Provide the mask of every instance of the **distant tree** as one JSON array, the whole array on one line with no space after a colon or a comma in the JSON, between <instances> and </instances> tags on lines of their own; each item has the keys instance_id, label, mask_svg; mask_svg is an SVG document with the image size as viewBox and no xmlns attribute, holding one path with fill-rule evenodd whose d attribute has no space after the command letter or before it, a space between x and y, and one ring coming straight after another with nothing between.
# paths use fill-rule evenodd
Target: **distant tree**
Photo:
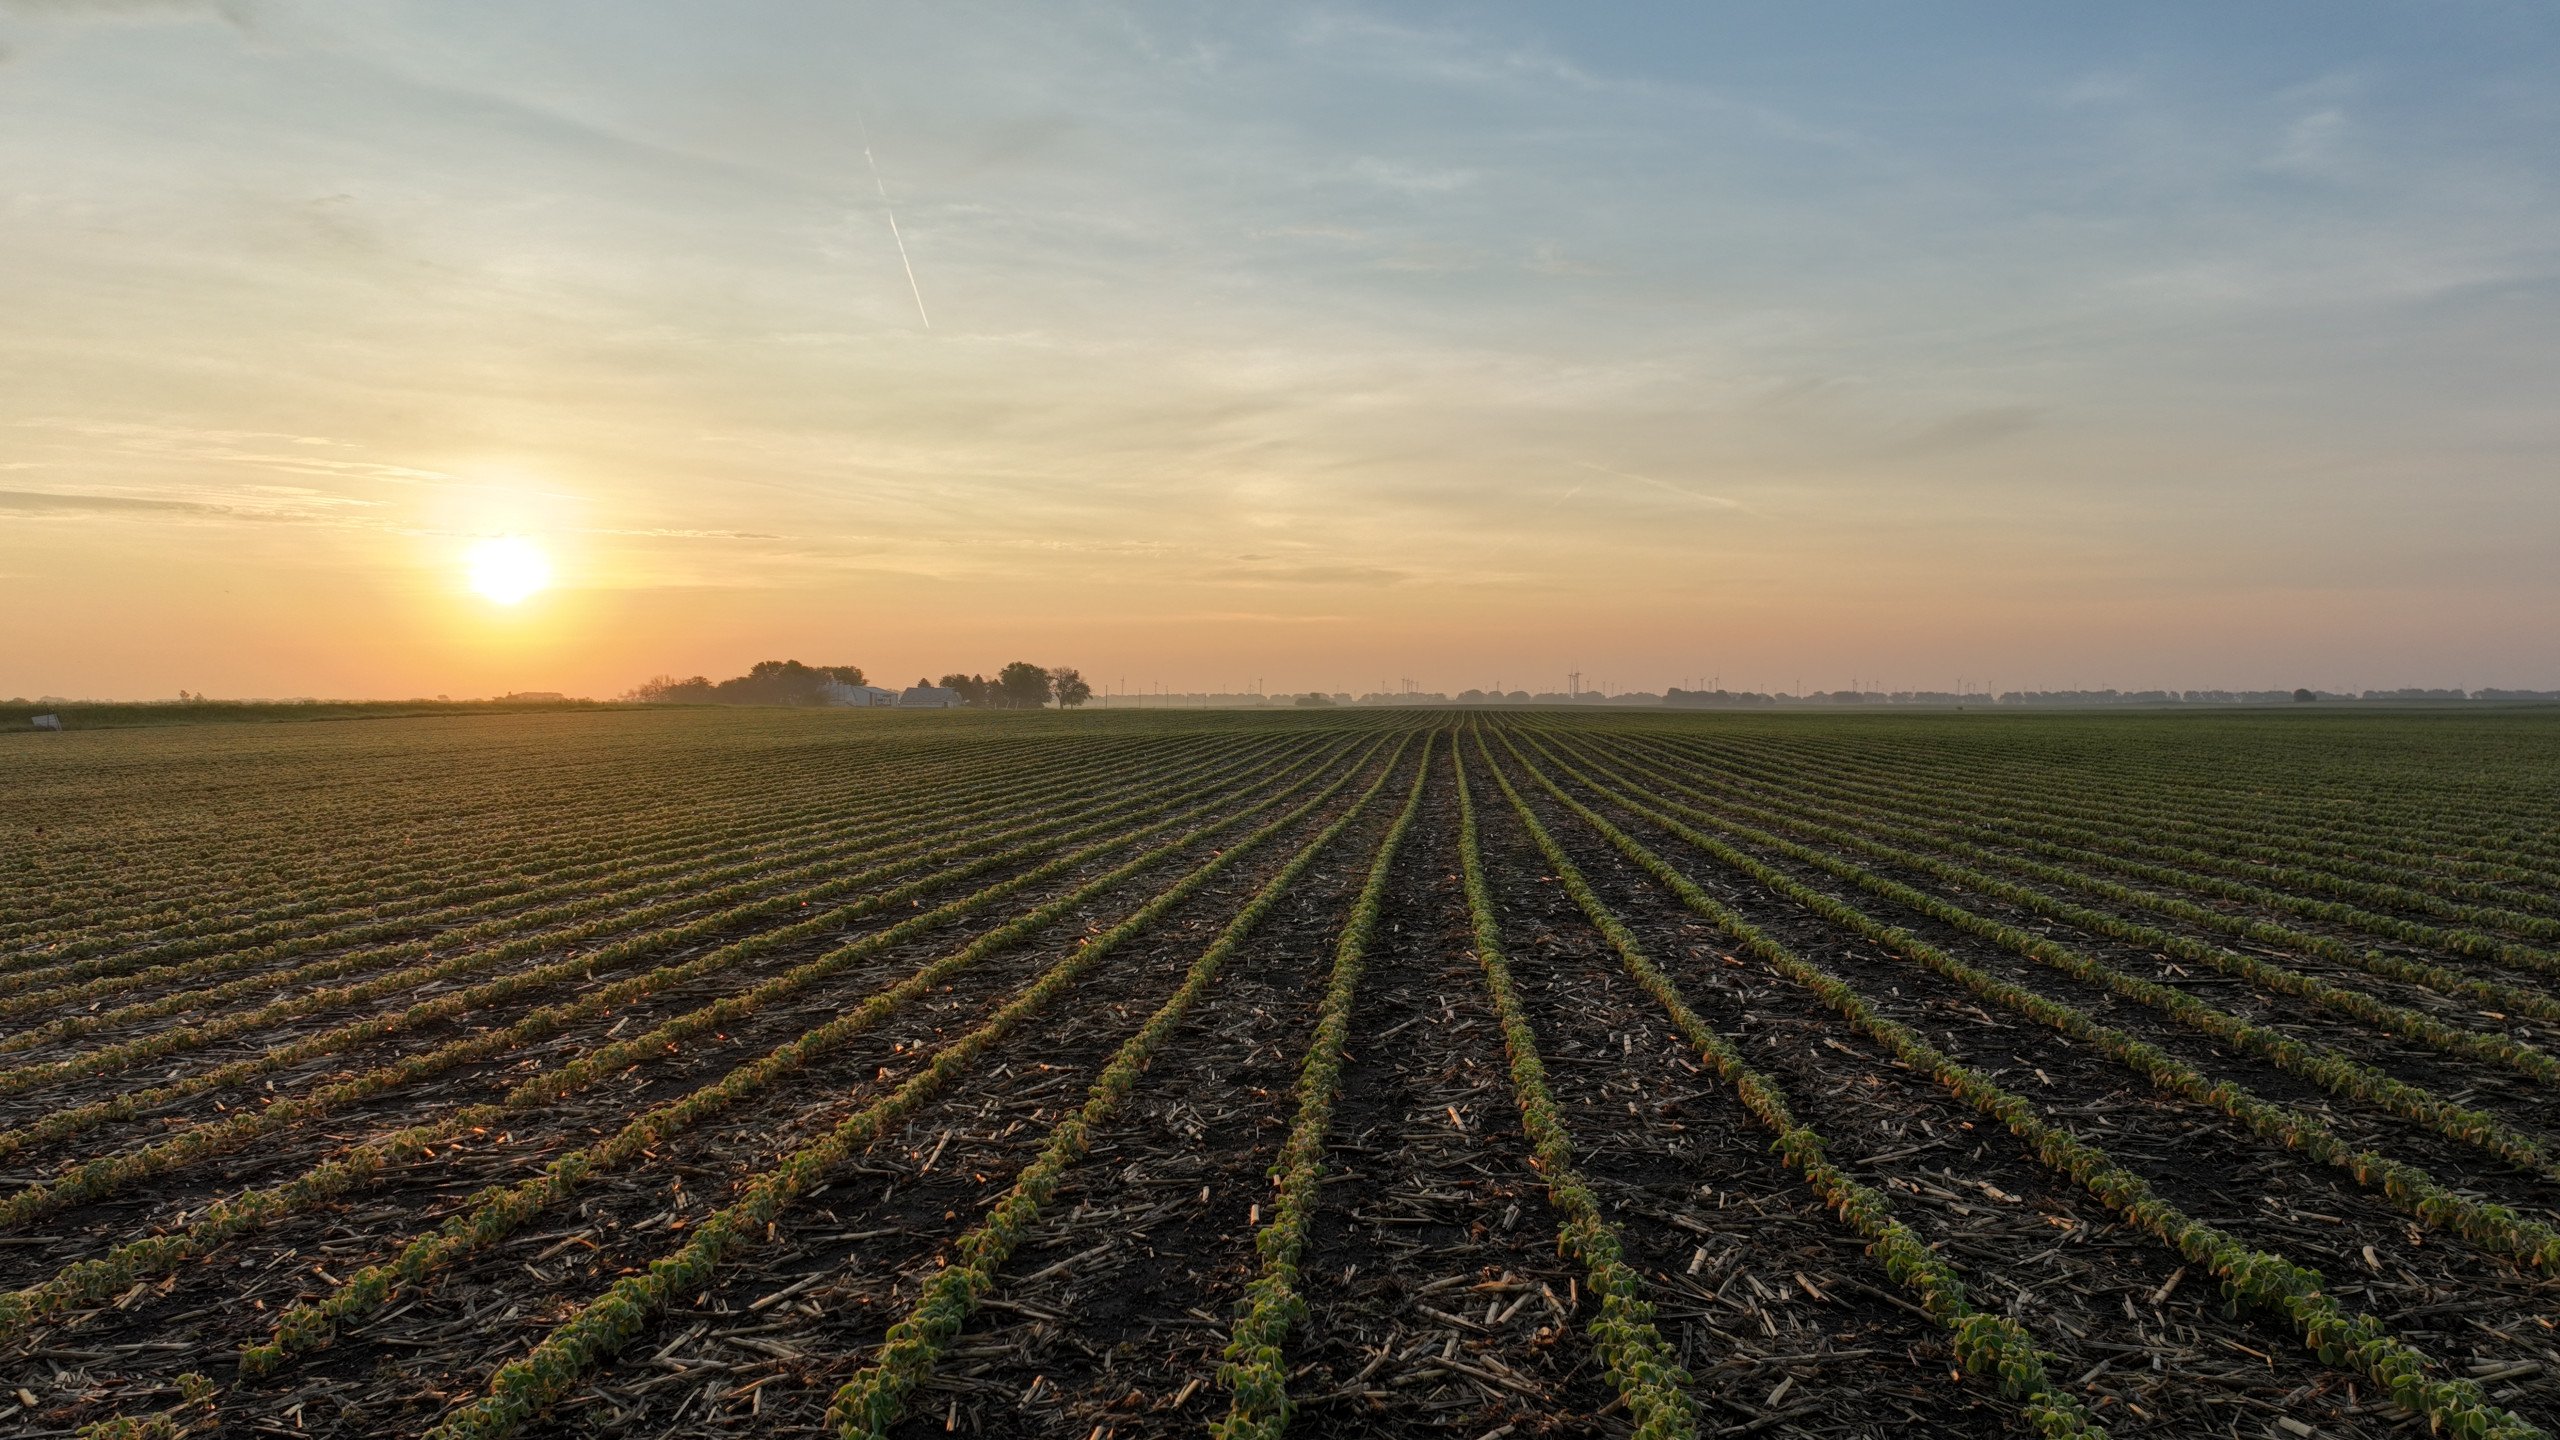
<instances>
[{"instance_id":1,"label":"distant tree","mask_svg":"<svg viewBox=\"0 0 2560 1440\"><path fill-rule=\"evenodd\" d=\"M954 690L966 704L973 706L983 706L991 703L989 682L981 675L955 673L943 675L938 683L943 688Z\"/></svg>"},{"instance_id":2,"label":"distant tree","mask_svg":"<svg viewBox=\"0 0 2560 1440\"><path fill-rule=\"evenodd\" d=\"M1092 689L1075 667L1052 667L1048 674L1051 691L1060 708L1078 708L1091 698Z\"/></svg>"},{"instance_id":3,"label":"distant tree","mask_svg":"<svg viewBox=\"0 0 2560 1440\"><path fill-rule=\"evenodd\" d=\"M714 699L714 684L706 677L698 675L687 679L661 674L646 681L629 692L626 699L647 703L708 703Z\"/></svg>"},{"instance_id":4,"label":"distant tree","mask_svg":"<svg viewBox=\"0 0 2560 1440\"><path fill-rule=\"evenodd\" d=\"M2307 688L2298 688L2292 692L2292 699L2297 702L2311 702L2316 701L2318 697L2315 692Z\"/></svg>"},{"instance_id":5,"label":"distant tree","mask_svg":"<svg viewBox=\"0 0 2560 1440\"><path fill-rule=\"evenodd\" d=\"M726 703L765 705L820 705L828 702L827 689L835 684L856 685L864 683L859 666L809 666L795 660L769 660L755 663L746 675L718 683L713 698Z\"/></svg>"},{"instance_id":6,"label":"distant tree","mask_svg":"<svg viewBox=\"0 0 2560 1440\"><path fill-rule=\"evenodd\" d=\"M702 675L683 679L668 675L656 676L632 690L626 698L651 703L717 703L751 705L820 705L829 703L831 687L865 684L863 669L853 665L806 665L794 660L771 660L755 663L745 675L715 683Z\"/></svg>"},{"instance_id":7,"label":"distant tree","mask_svg":"<svg viewBox=\"0 0 2560 1440\"><path fill-rule=\"evenodd\" d=\"M1298 697L1295 702L1299 707L1333 707L1336 701L1321 692L1309 692Z\"/></svg>"},{"instance_id":8,"label":"distant tree","mask_svg":"<svg viewBox=\"0 0 2560 1440\"><path fill-rule=\"evenodd\" d=\"M1037 709L1046 704L1051 694L1051 675L1045 668L1026 662L1017 661L1007 664L995 680L993 702L1005 708Z\"/></svg>"}]
</instances>

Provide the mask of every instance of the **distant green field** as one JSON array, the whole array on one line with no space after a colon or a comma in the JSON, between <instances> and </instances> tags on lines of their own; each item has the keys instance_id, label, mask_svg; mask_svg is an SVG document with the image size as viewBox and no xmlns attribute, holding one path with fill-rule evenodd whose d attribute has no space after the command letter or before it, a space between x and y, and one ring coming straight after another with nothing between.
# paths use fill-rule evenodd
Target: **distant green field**
<instances>
[{"instance_id":1,"label":"distant green field","mask_svg":"<svg viewBox=\"0 0 2560 1440\"><path fill-rule=\"evenodd\" d=\"M524 713L609 708L590 701L509 702L505 701L444 702L422 700L391 702L293 701L232 701L58 704L0 703L0 733L28 730L35 715L55 714L67 730L149 727L197 724L248 723L385 718L450 714Z\"/></svg>"},{"instance_id":2,"label":"distant green field","mask_svg":"<svg viewBox=\"0 0 2560 1440\"><path fill-rule=\"evenodd\" d=\"M360 706L169 709L167 720L383 716L370 725L92 724L0 745L0 1417L21 1433L427 1435L804 1434L1674 1436L1810 1433L2532 1436L2560 1416L2560 762L2560 711L2519 709L1848 713L1363 709L1032 713Z\"/></svg>"}]
</instances>

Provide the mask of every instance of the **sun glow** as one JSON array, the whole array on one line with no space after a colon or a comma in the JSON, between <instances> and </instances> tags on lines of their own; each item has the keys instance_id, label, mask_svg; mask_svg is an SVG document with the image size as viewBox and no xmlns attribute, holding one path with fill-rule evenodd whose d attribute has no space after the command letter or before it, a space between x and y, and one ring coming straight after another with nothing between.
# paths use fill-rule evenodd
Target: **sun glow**
<instances>
[{"instance_id":1,"label":"sun glow","mask_svg":"<svg viewBox=\"0 0 2560 1440\"><path fill-rule=\"evenodd\" d=\"M551 564L542 549L531 540L516 535L480 541L470 547L464 556L470 590L501 605L515 605L547 587L551 580Z\"/></svg>"}]
</instances>

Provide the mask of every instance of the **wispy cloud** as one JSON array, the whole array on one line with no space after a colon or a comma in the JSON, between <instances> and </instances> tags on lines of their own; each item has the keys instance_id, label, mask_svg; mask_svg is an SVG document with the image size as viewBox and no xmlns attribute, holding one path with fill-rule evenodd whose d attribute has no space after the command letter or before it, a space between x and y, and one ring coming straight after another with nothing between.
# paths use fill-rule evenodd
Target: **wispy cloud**
<instances>
[{"instance_id":1,"label":"wispy cloud","mask_svg":"<svg viewBox=\"0 0 2560 1440\"><path fill-rule=\"evenodd\" d=\"M229 507L201 502L97 493L40 492L0 490L0 511L30 515L149 515L230 516L236 513Z\"/></svg>"},{"instance_id":2,"label":"wispy cloud","mask_svg":"<svg viewBox=\"0 0 2560 1440\"><path fill-rule=\"evenodd\" d=\"M2334 180L2348 177L2353 168L2347 149L2354 127L2345 109L2326 105L2296 118L2286 127L2279 145L2264 163L2267 168L2304 177Z\"/></svg>"},{"instance_id":3,"label":"wispy cloud","mask_svg":"<svg viewBox=\"0 0 2560 1440\"><path fill-rule=\"evenodd\" d=\"M1733 498L1708 493L1648 475L1614 468L1587 461L1576 461L1575 465L1585 470L1638 484L1705 508L1735 511L1747 511L1748 507ZM1567 494L1578 493L1580 486Z\"/></svg>"},{"instance_id":4,"label":"wispy cloud","mask_svg":"<svg viewBox=\"0 0 2560 1440\"><path fill-rule=\"evenodd\" d=\"M1925 424L1879 447L1880 454L1904 457L1936 456L1978 449L2031 430L2041 422L2040 408L2028 405L2001 405L1972 409Z\"/></svg>"},{"instance_id":5,"label":"wispy cloud","mask_svg":"<svg viewBox=\"0 0 2560 1440\"><path fill-rule=\"evenodd\" d=\"M1342 564L1252 564L1195 571L1201 580L1252 585L1380 587L1403 584L1415 578L1409 571L1378 565Z\"/></svg>"}]
</instances>

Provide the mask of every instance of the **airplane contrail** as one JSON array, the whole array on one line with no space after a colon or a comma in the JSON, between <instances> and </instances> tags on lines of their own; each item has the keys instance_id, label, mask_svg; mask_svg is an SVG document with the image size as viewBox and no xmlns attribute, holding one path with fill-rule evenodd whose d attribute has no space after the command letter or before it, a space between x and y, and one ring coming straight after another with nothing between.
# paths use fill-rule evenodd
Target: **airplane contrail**
<instances>
[{"instance_id":1,"label":"airplane contrail","mask_svg":"<svg viewBox=\"0 0 2560 1440\"><path fill-rule=\"evenodd\" d=\"M879 170L872 152L866 123L857 107L856 116L865 158L885 213L924 328L930 330L930 322L916 277Z\"/></svg>"}]
</instances>

